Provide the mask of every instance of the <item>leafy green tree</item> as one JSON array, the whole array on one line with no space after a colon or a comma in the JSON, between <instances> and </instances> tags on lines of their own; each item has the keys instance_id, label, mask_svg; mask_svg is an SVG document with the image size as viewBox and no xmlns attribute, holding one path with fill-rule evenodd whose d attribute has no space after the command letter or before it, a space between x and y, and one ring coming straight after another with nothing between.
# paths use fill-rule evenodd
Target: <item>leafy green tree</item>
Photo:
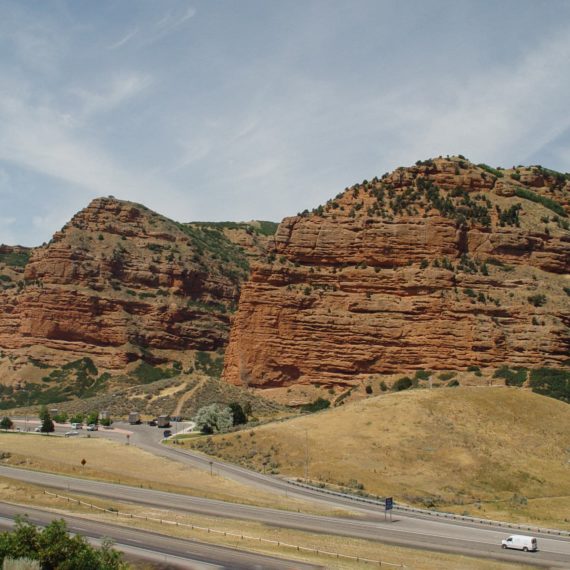
<instances>
[{"instance_id":1,"label":"leafy green tree","mask_svg":"<svg viewBox=\"0 0 570 570\"><path fill-rule=\"evenodd\" d=\"M206 434L224 432L233 426L233 416L230 408L219 404L210 404L199 409L194 419L199 430Z\"/></svg>"},{"instance_id":2,"label":"leafy green tree","mask_svg":"<svg viewBox=\"0 0 570 570\"><path fill-rule=\"evenodd\" d=\"M69 417L67 413L65 412L61 412L53 416L53 421L57 423L65 423L67 422Z\"/></svg>"},{"instance_id":3,"label":"leafy green tree","mask_svg":"<svg viewBox=\"0 0 570 570\"><path fill-rule=\"evenodd\" d=\"M86 421L87 425L96 424L100 423L99 422L99 413L100 412L96 411L95 412L91 412L87 417Z\"/></svg>"},{"instance_id":4,"label":"leafy green tree","mask_svg":"<svg viewBox=\"0 0 570 570\"><path fill-rule=\"evenodd\" d=\"M23 518L17 518L14 531L0 533L0 558L2 562L7 558L25 558L37 560L43 570L126 570L127 566L122 560L121 554L114 550L110 541L104 541L100 550L90 546L86 539L78 535L72 537L68 534L65 520L54 520L42 531Z\"/></svg>"},{"instance_id":5,"label":"leafy green tree","mask_svg":"<svg viewBox=\"0 0 570 570\"><path fill-rule=\"evenodd\" d=\"M233 402L229 404L233 419L233 425L241 425L247 423L247 417L244 410L241 405L237 402Z\"/></svg>"},{"instance_id":6,"label":"leafy green tree","mask_svg":"<svg viewBox=\"0 0 570 570\"><path fill-rule=\"evenodd\" d=\"M4 429L6 431L13 428L13 421L9 418L10 417L4 416L0 422L0 428Z\"/></svg>"},{"instance_id":7,"label":"leafy green tree","mask_svg":"<svg viewBox=\"0 0 570 570\"><path fill-rule=\"evenodd\" d=\"M69 421L72 423L83 423L84 419L84 415L82 413L78 413L71 417Z\"/></svg>"}]
</instances>

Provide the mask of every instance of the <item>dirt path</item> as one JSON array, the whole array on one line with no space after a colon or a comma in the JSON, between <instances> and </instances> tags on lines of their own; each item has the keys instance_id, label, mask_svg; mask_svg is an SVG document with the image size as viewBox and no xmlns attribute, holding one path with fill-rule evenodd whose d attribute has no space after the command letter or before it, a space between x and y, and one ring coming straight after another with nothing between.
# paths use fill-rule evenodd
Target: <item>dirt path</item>
<instances>
[{"instance_id":1,"label":"dirt path","mask_svg":"<svg viewBox=\"0 0 570 570\"><path fill-rule=\"evenodd\" d=\"M206 380L206 378L201 379L192 389L181 396L174 410L171 415L173 416L177 416L181 415L181 412L184 405L194 394L198 389L202 387Z\"/></svg>"}]
</instances>

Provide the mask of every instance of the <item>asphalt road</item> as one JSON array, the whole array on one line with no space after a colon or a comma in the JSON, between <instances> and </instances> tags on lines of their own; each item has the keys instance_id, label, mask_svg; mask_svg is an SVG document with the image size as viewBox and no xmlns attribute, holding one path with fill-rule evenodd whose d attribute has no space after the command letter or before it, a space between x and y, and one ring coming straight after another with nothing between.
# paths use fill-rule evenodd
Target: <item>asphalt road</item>
<instances>
[{"instance_id":1,"label":"asphalt road","mask_svg":"<svg viewBox=\"0 0 570 570\"><path fill-rule=\"evenodd\" d=\"M393 521L348 519L322 516L242 505L152 490L23 470L0 465L0 475L43 486L119 501L126 501L180 512L195 513L262 522L267 524L317 533L323 533L360 538L424 549L441 551L556 568L570 568L570 539L538 535L540 552L528 553L501 550L500 541L509 534L503 529L475 527L442 520L431 520L395 515Z\"/></svg>"},{"instance_id":2,"label":"asphalt road","mask_svg":"<svg viewBox=\"0 0 570 570\"><path fill-rule=\"evenodd\" d=\"M208 570L218 568L227 568L239 570L272 570L313 569L321 567L289 560L246 552L240 550L203 543L187 539L178 539L155 533L103 523L91 521L78 517L57 515L38 509L8 505L0 502L0 527L12 528L14 517L25 514L31 522L44 527L55 518L64 518L71 532L97 540L108 536L115 541L115 548L135 557L168 564L171 568L190 568L198 570Z\"/></svg>"}]
</instances>

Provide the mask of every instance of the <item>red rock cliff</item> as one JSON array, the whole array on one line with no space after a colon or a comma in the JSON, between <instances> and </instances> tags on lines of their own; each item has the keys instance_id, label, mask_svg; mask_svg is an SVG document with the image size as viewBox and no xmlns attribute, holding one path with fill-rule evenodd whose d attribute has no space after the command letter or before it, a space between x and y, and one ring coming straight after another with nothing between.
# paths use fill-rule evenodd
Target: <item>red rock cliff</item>
<instances>
[{"instance_id":1,"label":"red rock cliff","mask_svg":"<svg viewBox=\"0 0 570 570\"><path fill-rule=\"evenodd\" d=\"M244 287L233 323L223 377L232 384L263 388L289 386L293 384L349 385L374 375L421 369L447 370L478 366L532 366L555 365L567 358L569 346L568 273L570 258L568 222L570 184L568 177L537 167L503 171L474 165L461 158L427 160L348 189L315 211L283 220L275 236L273 262L255 265L250 281Z\"/></svg>"},{"instance_id":2,"label":"red rock cliff","mask_svg":"<svg viewBox=\"0 0 570 570\"><path fill-rule=\"evenodd\" d=\"M46 246L34 249L25 269L19 268L19 282L0 283L0 348L14 356L32 356L53 367L87 355L105 369L120 369L128 362L142 357L159 362L187 350L214 350L227 344L230 311L237 300L240 284L248 273L246 256L217 230L177 224L137 204L101 197L77 214Z\"/></svg>"}]
</instances>

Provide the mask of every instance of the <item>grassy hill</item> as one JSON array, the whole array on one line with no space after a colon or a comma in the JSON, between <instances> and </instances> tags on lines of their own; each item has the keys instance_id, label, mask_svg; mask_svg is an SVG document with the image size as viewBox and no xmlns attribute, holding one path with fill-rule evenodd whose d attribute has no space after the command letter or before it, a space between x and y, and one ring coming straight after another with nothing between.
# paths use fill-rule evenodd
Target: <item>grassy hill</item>
<instances>
[{"instance_id":1,"label":"grassy hill","mask_svg":"<svg viewBox=\"0 0 570 570\"><path fill-rule=\"evenodd\" d=\"M397 501L424 507L467 512L475 516L535 521L539 524L570 528L570 408L568 404L521 389L501 387L417 390L391 394L345 405L331 410L259 427L250 431L200 439L193 444L204 451L259 469L301 478L307 475L312 482L345 487L385 496L393 495Z\"/></svg>"}]
</instances>

